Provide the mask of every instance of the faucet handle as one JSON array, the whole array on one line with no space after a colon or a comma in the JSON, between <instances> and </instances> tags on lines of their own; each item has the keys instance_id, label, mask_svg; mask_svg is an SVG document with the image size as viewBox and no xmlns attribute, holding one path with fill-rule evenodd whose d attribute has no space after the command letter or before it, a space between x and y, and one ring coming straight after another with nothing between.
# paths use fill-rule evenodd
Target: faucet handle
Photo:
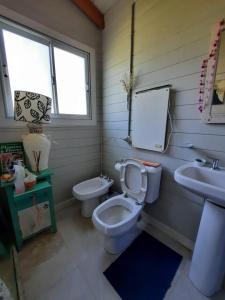
<instances>
[{"instance_id":1,"label":"faucet handle","mask_svg":"<svg viewBox=\"0 0 225 300\"><path fill-rule=\"evenodd\" d=\"M125 159L121 158L123 159L117 160L116 160L115 164L118 163L124 163L125 161Z\"/></svg>"},{"instance_id":2,"label":"faucet handle","mask_svg":"<svg viewBox=\"0 0 225 300\"><path fill-rule=\"evenodd\" d=\"M219 169L219 159L214 159L213 162L212 168L215 169Z\"/></svg>"},{"instance_id":3,"label":"faucet handle","mask_svg":"<svg viewBox=\"0 0 225 300\"><path fill-rule=\"evenodd\" d=\"M108 175L104 175L101 177L109 182L111 181L110 177Z\"/></svg>"},{"instance_id":4,"label":"faucet handle","mask_svg":"<svg viewBox=\"0 0 225 300\"><path fill-rule=\"evenodd\" d=\"M212 169L219 169L219 159L210 157L206 157L212 161Z\"/></svg>"}]
</instances>

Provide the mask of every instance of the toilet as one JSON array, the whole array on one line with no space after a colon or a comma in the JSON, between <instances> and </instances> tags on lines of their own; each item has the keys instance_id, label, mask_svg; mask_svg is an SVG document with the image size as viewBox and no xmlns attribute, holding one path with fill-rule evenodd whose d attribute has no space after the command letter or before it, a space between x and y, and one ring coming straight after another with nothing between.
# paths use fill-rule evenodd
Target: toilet
<instances>
[{"instance_id":1,"label":"toilet","mask_svg":"<svg viewBox=\"0 0 225 300\"><path fill-rule=\"evenodd\" d=\"M81 201L81 213L83 217L91 217L94 210L100 203L101 197L106 194L108 193L109 189L112 185L113 184L113 180L108 177L104 176L104 177L100 176L99 177L93 178L89 180L86 180L74 186L72 190L72 193L75 198Z\"/></svg>"},{"instance_id":2,"label":"toilet","mask_svg":"<svg viewBox=\"0 0 225 300\"><path fill-rule=\"evenodd\" d=\"M92 219L94 225L104 236L104 247L107 252L114 254L124 251L132 242L140 232L137 226L138 219L145 203L153 203L158 198L162 168L159 165L157 168L145 166L137 161L132 159L127 159L119 165L120 175L120 181L123 194L111 198L98 206L93 212Z\"/></svg>"}]
</instances>

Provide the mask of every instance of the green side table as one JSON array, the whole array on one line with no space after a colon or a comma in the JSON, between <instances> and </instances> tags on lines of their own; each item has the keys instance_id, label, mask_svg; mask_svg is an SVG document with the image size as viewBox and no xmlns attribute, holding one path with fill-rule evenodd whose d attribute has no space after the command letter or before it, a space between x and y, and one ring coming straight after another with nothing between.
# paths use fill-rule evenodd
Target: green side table
<instances>
[{"instance_id":1,"label":"green side table","mask_svg":"<svg viewBox=\"0 0 225 300\"><path fill-rule=\"evenodd\" d=\"M19 194L15 194L13 182L7 183L0 183L0 188L4 189L6 193L9 208L13 227L15 236L15 242L18 252L21 248L24 240L30 238L38 232L28 235L24 236L21 226L20 219L19 215L25 210L32 207L36 206L42 203L46 203L47 207L49 208L50 220L50 225L45 228L40 229L43 230L49 227L54 234L57 230L54 207L52 190L51 177L53 173L48 169L41 172L37 176L37 182L35 186L31 189L23 193Z\"/></svg>"},{"instance_id":2,"label":"green side table","mask_svg":"<svg viewBox=\"0 0 225 300\"><path fill-rule=\"evenodd\" d=\"M9 247L7 247L1 240L0 243L0 256L8 256L9 254Z\"/></svg>"}]
</instances>

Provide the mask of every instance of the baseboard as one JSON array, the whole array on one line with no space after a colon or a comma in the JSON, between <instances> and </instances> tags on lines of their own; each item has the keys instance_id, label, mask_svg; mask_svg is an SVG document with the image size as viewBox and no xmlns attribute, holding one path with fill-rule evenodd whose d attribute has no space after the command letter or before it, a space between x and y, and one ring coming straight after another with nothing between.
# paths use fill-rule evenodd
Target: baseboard
<instances>
[{"instance_id":1,"label":"baseboard","mask_svg":"<svg viewBox=\"0 0 225 300\"><path fill-rule=\"evenodd\" d=\"M147 214L146 212L142 211L142 220L145 225L144 224L144 228L147 232L148 230L148 226L152 226L156 228L158 230L162 232L186 248L192 251L193 251L194 247L194 242L171 228Z\"/></svg>"},{"instance_id":2,"label":"baseboard","mask_svg":"<svg viewBox=\"0 0 225 300\"><path fill-rule=\"evenodd\" d=\"M76 205L76 201L75 198L70 198L68 199L67 199L59 203L58 202L55 206L55 209L56 213L57 213L63 209L71 206Z\"/></svg>"}]
</instances>

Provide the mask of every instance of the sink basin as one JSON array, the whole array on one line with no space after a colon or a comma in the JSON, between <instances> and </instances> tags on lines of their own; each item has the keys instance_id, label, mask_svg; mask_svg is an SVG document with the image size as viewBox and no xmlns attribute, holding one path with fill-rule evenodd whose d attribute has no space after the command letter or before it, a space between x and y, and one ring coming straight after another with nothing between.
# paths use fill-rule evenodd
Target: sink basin
<instances>
[{"instance_id":1,"label":"sink basin","mask_svg":"<svg viewBox=\"0 0 225 300\"><path fill-rule=\"evenodd\" d=\"M205 198L214 203L225 207L225 169L214 170L210 168L198 166L194 163L190 163L182 166L176 169L174 176L175 180L181 185L193 192Z\"/></svg>"},{"instance_id":2,"label":"sink basin","mask_svg":"<svg viewBox=\"0 0 225 300\"><path fill-rule=\"evenodd\" d=\"M210 297L219 291L222 287L225 274L225 237L224 233L225 227L225 169L215 170L205 167L198 166L194 163L189 163L178 168L175 172L174 177L177 182L188 190L205 198L204 206L200 224L192 258L189 276L192 282L205 296Z\"/></svg>"}]
</instances>

